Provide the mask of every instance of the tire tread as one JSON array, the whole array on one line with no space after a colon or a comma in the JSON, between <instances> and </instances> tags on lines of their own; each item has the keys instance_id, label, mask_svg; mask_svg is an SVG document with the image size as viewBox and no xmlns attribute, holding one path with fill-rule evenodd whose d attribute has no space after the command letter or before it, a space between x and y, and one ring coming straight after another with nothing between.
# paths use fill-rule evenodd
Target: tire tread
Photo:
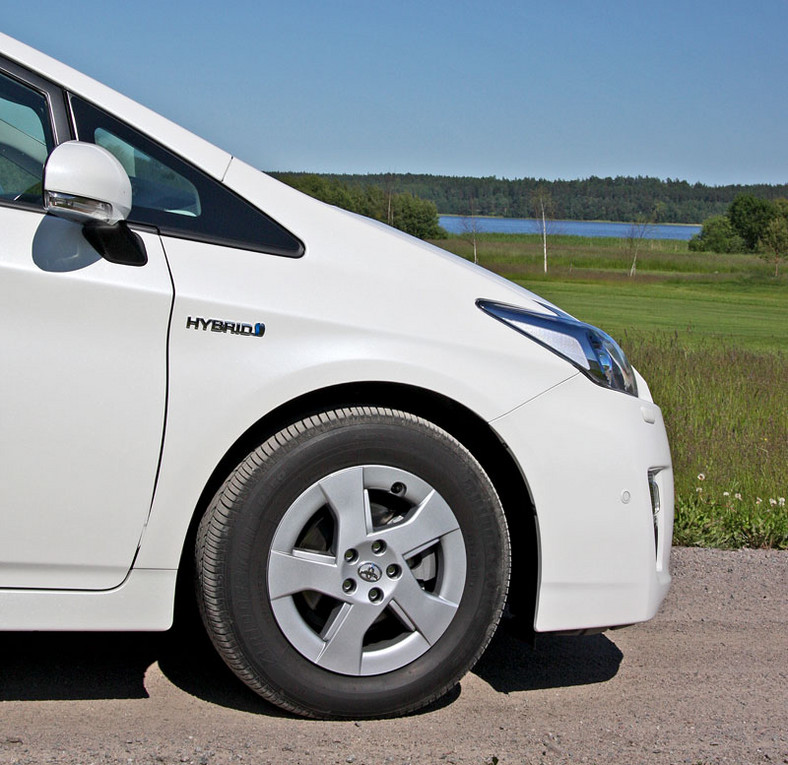
<instances>
[{"instance_id":1,"label":"tire tread","mask_svg":"<svg viewBox=\"0 0 788 765\"><path fill-rule=\"evenodd\" d=\"M242 681L263 698L282 709L301 716L314 718L337 717L295 702L276 687L264 681L251 667L235 637L223 586L226 565L223 552L233 517L247 493L256 473L275 461L279 453L303 437L345 425L354 425L385 420L428 431L438 438L447 439L487 483L490 495L496 499L498 522L503 530L505 555L500 564L499 590L496 594L500 606L470 662L429 695L375 717L391 717L406 714L434 703L448 692L476 663L489 645L500 620L508 589L510 567L508 533L505 517L496 490L470 451L451 435L431 422L414 414L386 407L358 406L324 411L288 425L256 448L234 469L221 486L200 522L195 544L197 598L201 614L212 641L225 662Z\"/></svg>"}]
</instances>

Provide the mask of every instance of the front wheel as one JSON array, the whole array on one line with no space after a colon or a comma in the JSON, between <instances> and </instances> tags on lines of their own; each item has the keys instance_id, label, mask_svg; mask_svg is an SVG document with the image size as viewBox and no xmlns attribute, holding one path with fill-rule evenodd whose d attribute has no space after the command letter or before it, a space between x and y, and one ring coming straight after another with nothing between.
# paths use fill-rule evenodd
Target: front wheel
<instances>
[{"instance_id":1,"label":"front wheel","mask_svg":"<svg viewBox=\"0 0 788 765\"><path fill-rule=\"evenodd\" d=\"M284 708L307 716L368 717L402 714L435 700L456 684L481 655L498 624L508 584L509 552L505 519L496 492L480 465L458 441L428 421L404 412L375 408L352 408L326 412L293 424L265 442L240 464L220 489L202 520L197 541L197 582L201 612L214 644L236 674L263 697Z\"/></svg>"}]
</instances>

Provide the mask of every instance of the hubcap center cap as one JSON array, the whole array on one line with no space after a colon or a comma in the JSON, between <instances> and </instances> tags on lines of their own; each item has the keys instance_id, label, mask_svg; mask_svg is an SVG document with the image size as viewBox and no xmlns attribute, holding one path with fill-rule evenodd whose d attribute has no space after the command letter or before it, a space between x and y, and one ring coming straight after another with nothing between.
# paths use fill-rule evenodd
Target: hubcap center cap
<instances>
[{"instance_id":1,"label":"hubcap center cap","mask_svg":"<svg viewBox=\"0 0 788 765\"><path fill-rule=\"evenodd\" d=\"M380 580L382 576L382 571L380 567L374 563L370 562L364 562L359 566L357 570L359 578L367 582L376 582Z\"/></svg>"}]
</instances>

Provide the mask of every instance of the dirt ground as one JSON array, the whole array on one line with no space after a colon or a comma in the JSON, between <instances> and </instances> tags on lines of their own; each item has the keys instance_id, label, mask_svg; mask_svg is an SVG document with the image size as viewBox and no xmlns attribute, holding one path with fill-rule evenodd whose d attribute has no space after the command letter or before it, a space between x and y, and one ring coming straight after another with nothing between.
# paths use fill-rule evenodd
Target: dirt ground
<instances>
[{"instance_id":1,"label":"dirt ground","mask_svg":"<svg viewBox=\"0 0 788 765\"><path fill-rule=\"evenodd\" d=\"M715 551L678 548L673 553L674 586L659 615L649 623L590 637L541 636L533 647L501 629L477 668L437 706L405 719L356 722L316 722L285 716L247 691L209 653L188 654L167 635L45 634L0 634L0 764L57 763L197 763L205 765L232 763L502 763L691 763L788 763L788 551Z\"/></svg>"}]
</instances>

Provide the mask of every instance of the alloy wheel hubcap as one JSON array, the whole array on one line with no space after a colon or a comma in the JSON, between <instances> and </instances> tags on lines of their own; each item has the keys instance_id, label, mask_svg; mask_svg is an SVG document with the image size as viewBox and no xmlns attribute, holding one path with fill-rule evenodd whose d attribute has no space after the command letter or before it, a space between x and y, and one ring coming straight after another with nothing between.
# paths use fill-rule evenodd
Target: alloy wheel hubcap
<instances>
[{"instance_id":1,"label":"alloy wheel hubcap","mask_svg":"<svg viewBox=\"0 0 788 765\"><path fill-rule=\"evenodd\" d=\"M437 491L413 473L387 466L365 465L340 470L321 479L308 488L287 509L275 533L267 568L268 592L274 616L285 638L305 657L322 668L346 675L374 675L392 671L412 662L427 651L444 633L456 615L465 585L467 560L462 533L454 513Z\"/></svg>"}]
</instances>

